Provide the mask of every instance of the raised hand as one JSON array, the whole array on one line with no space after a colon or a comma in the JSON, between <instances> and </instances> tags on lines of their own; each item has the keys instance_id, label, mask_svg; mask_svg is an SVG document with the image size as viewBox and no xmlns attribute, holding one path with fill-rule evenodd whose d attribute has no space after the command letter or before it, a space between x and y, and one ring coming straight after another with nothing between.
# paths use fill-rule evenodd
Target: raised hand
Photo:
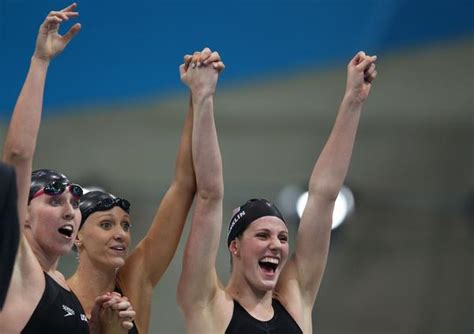
<instances>
[{"instance_id":1,"label":"raised hand","mask_svg":"<svg viewBox=\"0 0 474 334\"><path fill-rule=\"evenodd\" d=\"M196 52L192 55L184 55L184 62L180 67L180 75L181 79L191 90L194 95L203 95L205 96L214 94L216 85L217 83L218 75L225 67L225 66L220 59L218 52L212 52L209 48L205 48L200 52Z\"/></svg>"},{"instance_id":2,"label":"raised hand","mask_svg":"<svg viewBox=\"0 0 474 334\"><path fill-rule=\"evenodd\" d=\"M359 51L349 63L347 69L348 67L346 90L346 94L359 102L364 102L368 97L371 87L372 81L376 78L377 72L375 68L375 62L378 56L372 56L366 55L363 51Z\"/></svg>"},{"instance_id":3,"label":"raised hand","mask_svg":"<svg viewBox=\"0 0 474 334\"><path fill-rule=\"evenodd\" d=\"M78 4L74 3L59 11L51 11L46 18L45 21L41 24L37 38L35 51L33 57L48 62L61 53L74 36L80 31L81 27L80 23L76 23L70 28L68 32L63 35L59 35L60 24L72 18L76 17L80 14L75 10Z\"/></svg>"}]
</instances>

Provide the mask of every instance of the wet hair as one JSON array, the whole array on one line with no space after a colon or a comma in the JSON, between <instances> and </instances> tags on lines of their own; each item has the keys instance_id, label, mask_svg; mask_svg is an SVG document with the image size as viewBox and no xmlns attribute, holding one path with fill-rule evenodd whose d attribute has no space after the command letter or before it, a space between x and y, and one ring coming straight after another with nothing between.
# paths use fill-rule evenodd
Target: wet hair
<instances>
[{"instance_id":1,"label":"wet hair","mask_svg":"<svg viewBox=\"0 0 474 334\"><path fill-rule=\"evenodd\" d=\"M130 203L125 199L117 197L109 193L102 191L97 190L95 191L88 192L81 197L80 205L80 209L82 216L81 223L79 229L81 229L83 225L89 216L93 213L99 211L107 211L111 209L116 206L118 206L124 210L125 212L129 213L130 209Z\"/></svg>"},{"instance_id":2,"label":"wet hair","mask_svg":"<svg viewBox=\"0 0 474 334\"><path fill-rule=\"evenodd\" d=\"M259 218L266 216L273 216L279 218L286 224L282 214L274 204L264 199L250 199L244 204L234 209L229 225L227 237L227 243L228 247L233 240L241 235L250 224Z\"/></svg>"},{"instance_id":3,"label":"wet hair","mask_svg":"<svg viewBox=\"0 0 474 334\"><path fill-rule=\"evenodd\" d=\"M28 202L29 203L33 197L39 190L43 188L47 185L55 181L58 181L67 185L71 184L68 178L63 174L57 171L50 169L41 169L32 172L31 179L30 189L29 193Z\"/></svg>"}]
</instances>

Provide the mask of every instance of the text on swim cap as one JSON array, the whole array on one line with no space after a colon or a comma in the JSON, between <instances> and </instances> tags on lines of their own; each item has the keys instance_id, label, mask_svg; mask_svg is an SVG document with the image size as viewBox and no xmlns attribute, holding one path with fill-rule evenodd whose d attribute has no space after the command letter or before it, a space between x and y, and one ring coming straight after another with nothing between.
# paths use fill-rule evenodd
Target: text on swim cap
<instances>
[{"instance_id":1,"label":"text on swim cap","mask_svg":"<svg viewBox=\"0 0 474 334\"><path fill-rule=\"evenodd\" d=\"M229 234L230 232L238 221L246 214L245 211L242 211L238 213L234 218L231 223L229 227Z\"/></svg>"}]
</instances>

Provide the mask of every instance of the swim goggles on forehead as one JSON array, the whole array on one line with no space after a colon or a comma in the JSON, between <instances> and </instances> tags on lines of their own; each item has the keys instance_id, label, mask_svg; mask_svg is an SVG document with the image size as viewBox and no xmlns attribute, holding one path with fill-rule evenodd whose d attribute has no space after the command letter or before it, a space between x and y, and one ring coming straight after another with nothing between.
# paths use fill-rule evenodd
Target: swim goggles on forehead
<instances>
[{"instance_id":1,"label":"swim goggles on forehead","mask_svg":"<svg viewBox=\"0 0 474 334\"><path fill-rule=\"evenodd\" d=\"M37 191L31 198L32 199L41 195L46 194L52 196L56 196L62 194L66 189L70 191L73 196L80 198L83 193L82 187L76 184L72 184L66 183L56 180L48 184L42 188Z\"/></svg>"},{"instance_id":2,"label":"swim goggles on forehead","mask_svg":"<svg viewBox=\"0 0 474 334\"><path fill-rule=\"evenodd\" d=\"M120 198L113 198L109 197L101 200L83 212L83 217L86 217L92 213L98 211L105 211L110 209L116 206L118 206L122 209L128 213L129 213L130 206L130 202L128 200Z\"/></svg>"}]
</instances>

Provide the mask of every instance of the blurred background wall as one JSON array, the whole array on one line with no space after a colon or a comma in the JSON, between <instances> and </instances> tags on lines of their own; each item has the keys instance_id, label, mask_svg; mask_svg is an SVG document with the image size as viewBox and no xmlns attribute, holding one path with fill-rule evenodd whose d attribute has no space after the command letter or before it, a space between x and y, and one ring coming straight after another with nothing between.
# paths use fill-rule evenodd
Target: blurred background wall
<instances>
[{"instance_id":1,"label":"blurred background wall","mask_svg":"<svg viewBox=\"0 0 474 334\"><path fill-rule=\"evenodd\" d=\"M474 329L474 176L473 123L474 64L474 3L468 0L441 1L375 0L348 1L268 0L231 2L161 1L78 1L82 31L50 66L45 95L45 111L33 168L57 168L82 184L99 186L131 200L134 240L141 240L174 173L174 161L187 105L187 91L179 81L178 68L183 55L208 46L219 51L227 67L221 77L214 105L225 172L225 228L232 209L251 197L265 197L291 209L294 204L282 199L282 190L303 191L315 161L332 126L345 87L346 63L359 49L378 56L378 76L364 110L346 184L354 191L356 212L334 232L327 269L314 310L315 332L324 334L359 333L471 333ZM0 0L0 139L5 137L6 127L29 65L39 24L50 10L65 7L68 1ZM184 333L183 320L174 298L187 228L174 260L154 293L151 333ZM217 265L224 282L229 274L228 253L222 242ZM61 261L61 268L67 275L73 272L76 260L72 254Z\"/></svg>"}]
</instances>

